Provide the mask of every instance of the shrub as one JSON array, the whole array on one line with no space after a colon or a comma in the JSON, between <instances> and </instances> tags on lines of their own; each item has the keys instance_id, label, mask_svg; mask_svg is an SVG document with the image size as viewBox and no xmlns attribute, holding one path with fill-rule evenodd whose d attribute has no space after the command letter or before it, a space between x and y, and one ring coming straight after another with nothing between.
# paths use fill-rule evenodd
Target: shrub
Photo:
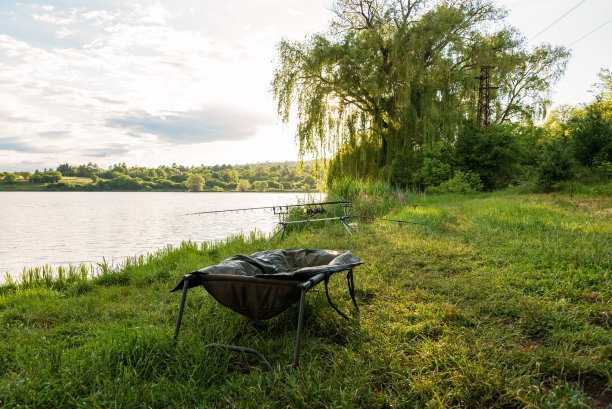
<instances>
[{"instance_id":1,"label":"shrub","mask_svg":"<svg viewBox=\"0 0 612 409\"><path fill-rule=\"evenodd\" d=\"M255 181L253 184L254 189L260 192L263 192L267 190L268 188L268 183L265 181ZM304 184L305 187L309 185L305 184Z\"/></svg>"},{"instance_id":2,"label":"shrub","mask_svg":"<svg viewBox=\"0 0 612 409\"><path fill-rule=\"evenodd\" d=\"M237 190L242 192L246 191L251 188L250 182L246 179L240 179L238 182L236 189Z\"/></svg>"},{"instance_id":3,"label":"shrub","mask_svg":"<svg viewBox=\"0 0 612 409\"><path fill-rule=\"evenodd\" d=\"M189 191L202 191L203 189L204 182L205 182L203 177L199 174L191 174L188 178L185 183Z\"/></svg>"},{"instance_id":4,"label":"shrub","mask_svg":"<svg viewBox=\"0 0 612 409\"><path fill-rule=\"evenodd\" d=\"M415 184L414 170L414 154L411 152L402 152L397 154L393 160L391 165L390 176L390 181L392 185L402 188L406 188Z\"/></svg>"},{"instance_id":5,"label":"shrub","mask_svg":"<svg viewBox=\"0 0 612 409\"><path fill-rule=\"evenodd\" d=\"M489 190L506 187L516 179L521 170L519 165L521 154L517 136L517 129L511 125L493 125L485 132L481 132L475 123L472 121L467 123L459 134L455 145L459 169L477 173L481 180L485 189Z\"/></svg>"},{"instance_id":6,"label":"shrub","mask_svg":"<svg viewBox=\"0 0 612 409\"><path fill-rule=\"evenodd\" d=\"M17 175L13 173L9 173L4 176L4 182L11 184L15 183L17 180Z\"/></svg>"},{"instance_id":7,"label":"shrub","mask_svg":"<svg viewBox=\"0 0 612 409\"><path fill-rule=\"evenodd\" d=\"M612 103L596 102L586 107L584 113L578 115L569 121L571 135L570 148L575 158L582 164L586 166L594 166L598 162L612 162L612 115L609 114Z\"/></svg>"},{"instance_id":8,"label":"shrub","mask_svg":"<svg viewBox=\"0 0 612 409\"><path fill-rule=\"evenodd\" d=\"M456 157L453 146L445 142L440 142L429 146L424 146L422 154L422 161L418 177L419 184L424 187L435 186L452 178L454 168L456 165Z\"/></svg>"},{"instance_id":9,"label":"shrub","mask_svg":"<svg viewBox=\"0 0 612 409\"><path fill-rule=\"evenodd\" d=\"M544 150L542 160L536 172L536 183L547 192L553 189L553 185L559 182L571 179L574 175L572 158L567 148L562 140L557 139L546 144Z\"/></svg>"},{"instance_id":10,"label":"shrub","mask_svg":"<svg viewBox=\"0 0 612 409\"><path fill-rule=\"evenodd\" d=\"M457 170L452 178L436 186L426 188L426 193L471 193L482 190L483 186L482 182L477 174L469 171L463 172Z\"/></svg>"}]
</instances>

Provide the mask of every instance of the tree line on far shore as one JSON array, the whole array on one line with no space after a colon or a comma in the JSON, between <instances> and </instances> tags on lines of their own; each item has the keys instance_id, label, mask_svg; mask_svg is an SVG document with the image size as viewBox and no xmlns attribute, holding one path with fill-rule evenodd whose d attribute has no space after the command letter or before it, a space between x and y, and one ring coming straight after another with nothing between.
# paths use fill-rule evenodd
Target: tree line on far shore
<instances>
[{"instance_id":1,"label":"tree line on far shore","mask_svg":"<svg viewBox=\"0 0 612 409\"><path fill-rule=\"evenodd\" d=\"M308 191L321 188L323 175L318 171L315 162L304 162L302 166L296 162L246 164L246 165L185 166L175 164L150 168L137 166L129 167L124 163L116 164L104 169L94 163L88 163L79 165L61 164L55 169L37 170L33 173L29 172L0 172L0 178L5 185L27 182L34 184L42 184L46 190L114 191L152 191L156 190L171 191ZM89 178L91 181L84 181L76 178Z\"/></svg>"}]
</instances>

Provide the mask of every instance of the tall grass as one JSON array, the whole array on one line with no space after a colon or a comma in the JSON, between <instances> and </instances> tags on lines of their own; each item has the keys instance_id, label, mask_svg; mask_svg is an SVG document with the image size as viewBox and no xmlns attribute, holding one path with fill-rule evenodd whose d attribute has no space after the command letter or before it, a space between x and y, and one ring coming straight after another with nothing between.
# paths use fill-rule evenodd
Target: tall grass
<instances>
[{"instance_id":1,"label":"tall grass","mask_svg":"<svg viewBox=\"0 0 612 409\"><path fill-rule=\"evenodd\" d=\"M353 203L353 207L352 212L359 215L378 216L388 213L391 209L408 204L422 204L425 198L423 194L412 192L407 192L401 189L396 188L387 182L379 180L356 180L349 178L345 178L340 180L335 181L329 188L328 198L331 200L345 200Z\"/></svg>"},{"instance_id":2,"label":"tall grass","mask_svg":"<svg viewBox=\"0 0 612 409\"><path fill-rule=\"evenodd\" d=\"M259 232L255 231L247 234L238 234L216 242L184 242L175 247L169 245L159 250L136 256L128 257L112 264L108 263L104 258L102 262L94 264L84 264L53 267L49 265L24 269L17 278L6 273L4 284L0 285L0 294L36 288L43 288L64 291L87 284L102 285L127 284L131 282L149 282L156 279L169 277L169 271L191 261L197 256L203 256L206 263L206 255L215 254L222 248L226 250L225 255L233 249L237 251L246 247L250 247L255 243L265 243L265 237Z\"/></svg>"}]
</instances>

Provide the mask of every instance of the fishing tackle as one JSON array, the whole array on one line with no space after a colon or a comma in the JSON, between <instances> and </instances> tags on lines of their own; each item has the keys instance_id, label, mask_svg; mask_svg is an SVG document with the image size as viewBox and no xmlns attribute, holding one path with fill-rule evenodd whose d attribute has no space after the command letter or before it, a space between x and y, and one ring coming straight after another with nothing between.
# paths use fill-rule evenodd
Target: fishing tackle
<instances>
[{"instance_id":1,"label":"fishing tackle","mask_svg":"<svg viewBox=\"0 0 612 409\"><path fill-rule=\"evenodd\" d=\"M229 209L215 210L190 213L186 215L193 215L210 214L232 212L257 210L272 209L274 214L278 215L281 228L266 242L270 242L273 238L282 233L281 240L284 236L288 225L299 224L315 222L338 220L345 228L350 236L355 229L347 222L350 218L385 221L390 222L413 224L423 224L418 222L380 218L368 216L350 214L348 210L352 207L352 203L347 201L329 201L331 202L310 203L289 205L254 207L249 208ZM296 207L304 207L303 213L308 216L324 215L328 210L324 207L329 205L339 205L343 210L343 215L331 217L286 221L286 217L289 213L290 209ZM416 204L407 204L415 209L418 206L427 206Z\"/></svg>"}]
</instances>

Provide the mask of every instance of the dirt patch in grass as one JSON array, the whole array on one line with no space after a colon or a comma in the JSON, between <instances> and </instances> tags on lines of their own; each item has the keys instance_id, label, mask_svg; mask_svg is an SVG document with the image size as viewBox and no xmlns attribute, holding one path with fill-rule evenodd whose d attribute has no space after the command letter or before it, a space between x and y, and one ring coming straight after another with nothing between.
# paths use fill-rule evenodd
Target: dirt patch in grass
<instances>
[{"instance_id":1,"label":"dirt patch in grass","mask_svg":"<svg viewBox=\"0 0 612 409\"><path fill-rule=\"evenodd\" d=\"M595 407L598 408L608 408L612 407L612 389L608 388L606 384L602 382L590 381L584 385L583 389L585 394L592 400Z\"/></svg>"}]
</instances>

